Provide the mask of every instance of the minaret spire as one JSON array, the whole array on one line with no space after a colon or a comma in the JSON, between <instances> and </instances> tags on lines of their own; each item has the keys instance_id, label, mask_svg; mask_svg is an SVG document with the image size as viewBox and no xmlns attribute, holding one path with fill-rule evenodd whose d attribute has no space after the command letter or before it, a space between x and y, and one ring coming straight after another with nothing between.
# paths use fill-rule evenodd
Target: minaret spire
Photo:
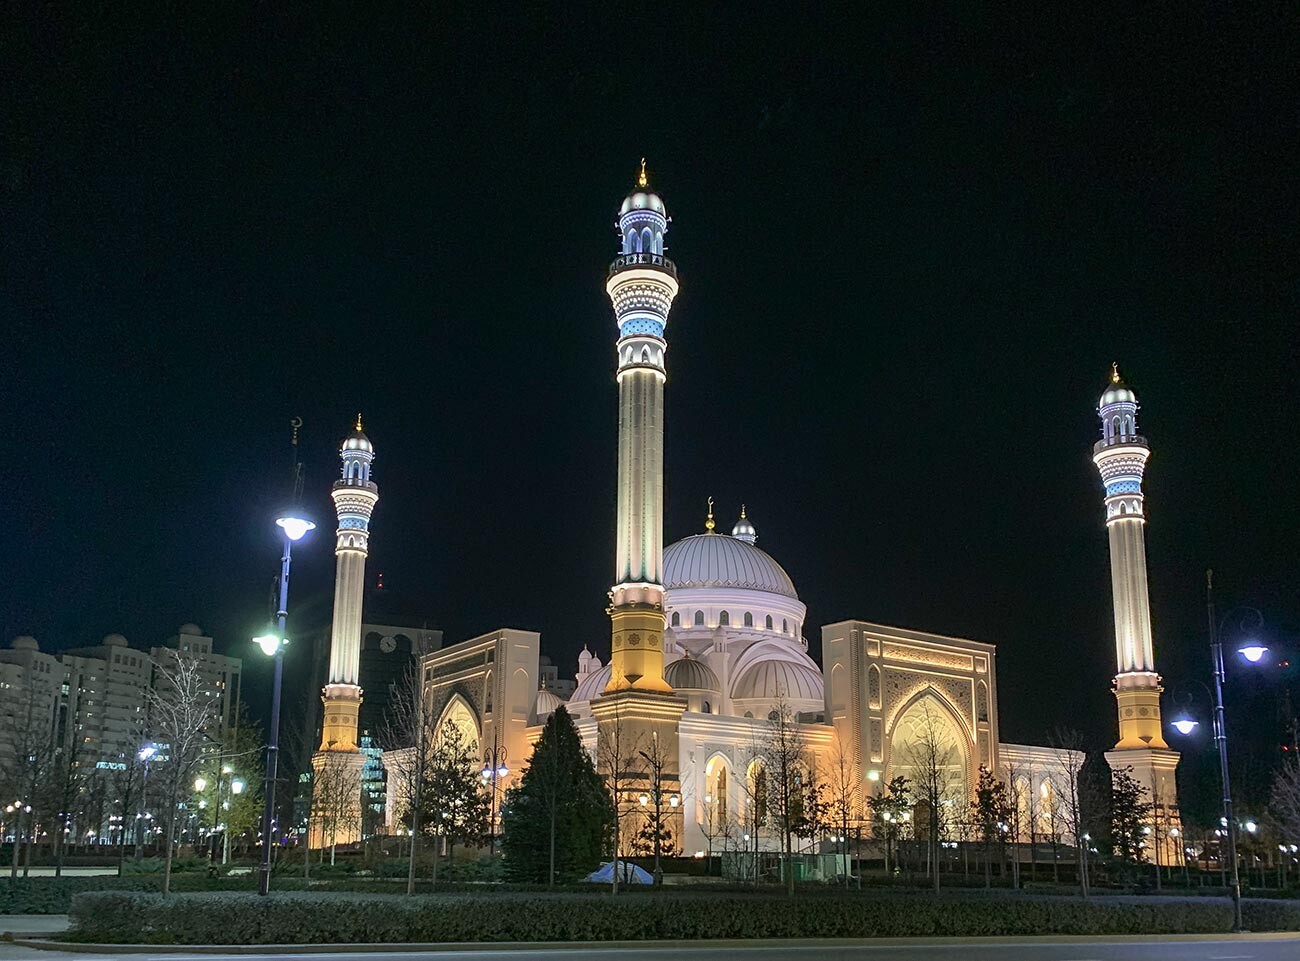
<instances>
[{"instance_id":1,"label":"minaret spire","mask_svg":"<svg viewBox=\"0 0 1300 961\"><path fill-rule=\"evenodd\" d=\"M371 480L371 466L375 457L374 447L362 430L362 419L359 413L353 430L340 445L341 477L330 490L338 518L336 538L336 579L330 649L328 681L323 690L323 719L320 749L313 758L313 769L319 774L328 770L344 779L349 786L345 796L355 795L356 803L349 803L337 831L332 829L328 843L351 843L361 838L360 774L364 759L358 747L358 716L363 694L359 682L362 611L370 519L379 498L377 485ZM309 842L314 847L326 843L322 826L314 823Z\"/></svg>"},{"instance_id":2,"label":"minaret spire","mask_svg":"<svg viewBox=\"0 0 1300 961\"><path fill-rule=\"evenodd\" d=\"M606 288L613 306L618 332L616 347L619 418L615 585L611 591L612 645L610 690L631 687L655 691L670 690L663 678L664 589L662 583L663 505L663 420L667 341L664 333L678 284L675 264L662 255L669 220L661 197L647 190L648 181L643 157L636 189L625 198L617 219L622 250L610 268Z\"/></svg>"},{"instance_id":3,"label":"minaret spire","mask_svg":"<svg viewBox=\"0 0 1300 961\"><path fill-rule=\"evenodd\" d=\"M1136 395L1120 378L1117 365L1113 363L1109 383L1097 406L1103 436L1094 446L1093 458L1104 486L1105 520L1109 541L1117 671L1113 684L1118 710L1119 741L1105 757L1113 770L1131 768L1134 779L1146 787L1158 816L1167 826L1177 823L1177 796L1174 775L1179 756L1165 742L1161 719L1161 679L1155 668L1144 531L1146 521L1142 482L1150 450L1149 441L1138 431L1136 417L1139 407ZM1167 831L1155 863L1178 864L1182 860L1181 845L1169 842L1178 836Z\"/></svg>"},{"instance_id":4,"label":"minaret spire","mask_svg":"<svg viewBox=\"0 0 1300 961\"><path fill-rule=\"evenodd\" d=\"M713 533L715 529L715 522L713 512L713 508L714 502L711 496L707 499L707 514L705 526L706 532Z\"/></svg>"}]
</instances>

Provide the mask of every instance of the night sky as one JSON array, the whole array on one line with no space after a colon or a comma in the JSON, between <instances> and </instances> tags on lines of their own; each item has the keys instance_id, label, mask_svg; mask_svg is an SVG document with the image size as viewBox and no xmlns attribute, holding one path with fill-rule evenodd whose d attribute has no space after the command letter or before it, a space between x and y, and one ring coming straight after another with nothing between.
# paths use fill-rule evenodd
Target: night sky
<instances>
[{"instance_id":1,"label":"night sky","mask_svg":"<svg viewBox=\"0 0 1300 961\"><path fill-rule=\"evenodd\" d=\"M1097 400L1114 359L1143 404L1139 422L1154 448L1147 476L1148 548L1157 660L1169 686L1208 674L1202 571L1214 566L1223 603L1258 606L1279 650L1300 633L1295 220L1297 14L1293 6L1150 3L1056 9L1033 20L952 3L869 21L851 11L778 21L764 4L685 13L649 6L623 16L509 6L367 20L316 13L289 20L272 4L179 24L52 7L4 32L5 110L0 180L7 510L3 639L32 632L47 649L87 644L112 631L148 647L192 619L246 660L246 693L261 701L267 671L245 640L262 625L279 550L270 518L289 492L289 418L301 415L307 499L323 527L298 550L290 607L298 630L327 623L333 583L331 485L339 442L359 409L378 452L370 576L383 572L389 604L459 640L503 625L535 630L568 673L583 643L608 656L605 595L612 578L616 405L613 321L602 280L618 245L612 222L642 155L673 219L667 243L683 279L668 330L666 543L702 530L709 494L727 531L745 501L763 547L787 568L809 609L807 633L816 654L822 624L853 617L998 643L1003 740L1040 742L1057 723L1113 740L1113 632L1101 489L1091 458ZM301 645L289 658L289 685L306 685Z\"/></svg>"}]
</instances>

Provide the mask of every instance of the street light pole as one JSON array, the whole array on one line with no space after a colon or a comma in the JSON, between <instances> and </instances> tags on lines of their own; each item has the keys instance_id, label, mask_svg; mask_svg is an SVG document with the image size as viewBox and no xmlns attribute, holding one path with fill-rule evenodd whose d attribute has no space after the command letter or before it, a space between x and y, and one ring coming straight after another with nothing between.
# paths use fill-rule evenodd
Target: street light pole
<instances>
[{"instance_id":1,"label":"street light pole","mask_svg":"<svg viewBox=\"0 0 1300 961\"><path fill-rule=\"evenodd\" d=\"M1240 881L1237 860L1237 831L1231 796L1225 714L1223 697L1224 663L1213 597L1212 570L1206 570L1207 610L1214 675L1214 693L1215 703L1213 723L1213 734L1218 750L1221 778L1222 798L1228 847L1229 875L1234 914L1233 931L1241 931L1243 926Z\"/></svg>"},{"instance_id":2,"label":"street light pole","mask_svg":"<svg viewBox=\"0 0 1300 961\"><path fill-rule=\"evenodd\" d=\"M497 742L494 734L494 745L484 755L484 766L480 776L490 783L489 848L490 857L495 855L495 840L497 828L497 806L498 778L504 778L509 772L506 765L507 749Z\"/></svg>"},{"instance_id":3,"label":"street light pole","mask_svg":"<svg viewBox=\"0 0 1300 961\"><path fill-rule=\"evenodd\" d=\"M284 540L277 621L277 641L274 656L274 673L271 716L267 752L262 825L263 841L259 871L259 895L269 895L272 852L274 840L273 829L275 802L275 791L278 763L278 744L283 664L283 649L286 632L288 591L291 560L292 537L287 531Z\"/></svg>"}]
</instances>

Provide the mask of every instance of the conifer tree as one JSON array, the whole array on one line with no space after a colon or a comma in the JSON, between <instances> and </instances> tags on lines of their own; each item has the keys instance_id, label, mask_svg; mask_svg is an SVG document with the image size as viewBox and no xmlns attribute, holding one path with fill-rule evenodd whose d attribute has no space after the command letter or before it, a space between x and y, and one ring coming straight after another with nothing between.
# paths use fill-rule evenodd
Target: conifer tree
<instances>
[{"instance_id":1,"label":"conifer tree","mask_svg":"<svg viewBox=\"0 0 1300 961\"><path fill-rule=\"evenodd\" d=\"M1148 790L1132 776L1132 767L1127 767L1112 772L1110 815L1111 846L1113 857L1122 864L1133 866L1140 865L1145 862L1144 836L1151 819L1152 805L1148 799Z\"/></svg>"},{"instance_id":2,"label":"conifer tree","mask_svg":"<svg viewBox=\"0 0 1300 961\"><path fill-rule=\"evenodd\" d=\"M507 791L502 809L503 847L507 875L511 880L548 883L580 879L598 866L614 820L613 802L582 742L567 710L560 706L550 715L520 781Z\"/></svg>"}]
</instances>

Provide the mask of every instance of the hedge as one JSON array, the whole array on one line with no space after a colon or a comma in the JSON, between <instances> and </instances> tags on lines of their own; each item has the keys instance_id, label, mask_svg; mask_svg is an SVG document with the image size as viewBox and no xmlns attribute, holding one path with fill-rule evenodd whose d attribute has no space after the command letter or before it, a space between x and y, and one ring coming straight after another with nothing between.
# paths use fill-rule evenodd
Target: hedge
<instances>
[{"instance_id":1,"label":"hedge","mask_svg":"<svg viewBox=\"0 0 1300 961\"><path fill-rule=\"evenodd\" d=\"M699 894L664 895L528 894L397 896L320 893L284 893L262 898L252 894L161 895L135 892L93 892L76 895L72 905L72 940L109 943L203 944L352 943L645 940L650 939L845 938L1002 935L1211 933L1230 930L1232 916L1229 902L1198 899L1115 898L1067 901L1060 898L907 895L811 896L791 900L768 894L733 895ZM1245 902L1245 925L1254 930L1300 930L1300 902Z\"/></svg>"}]
</instances>

